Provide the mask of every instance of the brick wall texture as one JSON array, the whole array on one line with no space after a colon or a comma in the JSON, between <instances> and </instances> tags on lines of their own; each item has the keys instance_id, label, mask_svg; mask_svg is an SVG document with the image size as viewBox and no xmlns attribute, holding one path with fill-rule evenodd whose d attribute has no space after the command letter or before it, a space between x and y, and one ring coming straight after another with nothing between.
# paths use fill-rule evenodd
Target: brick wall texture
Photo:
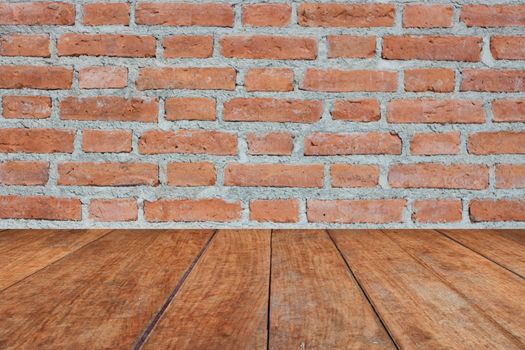
<instances>
[{"instance_id":1,"label":"brick wall texture","mask_svg":"<svg viewBox=\"0 0 525 350\"><path fill-rule=\"evenodd\" d=\"M373 227L520 227L525 220L525 1L478 0L434 1L312 1L127 1L0 2L0 227Z\"/></svg>"}]
</instances>

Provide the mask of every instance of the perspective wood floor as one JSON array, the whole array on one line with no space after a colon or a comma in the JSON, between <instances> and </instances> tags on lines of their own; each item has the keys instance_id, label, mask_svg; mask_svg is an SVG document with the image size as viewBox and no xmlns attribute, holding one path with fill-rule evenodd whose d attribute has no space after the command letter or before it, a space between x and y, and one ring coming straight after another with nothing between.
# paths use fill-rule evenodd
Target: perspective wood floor
<instances>
[{"instance_id":1,"label":"perspective wood floor","mask_svg":"<svg viewBox=\"0 0 525 350\"><path fill-rule=\"evenodd\" d=\"M525 349L525 231L515 230L332 230L218 230L0 230L0 349L299 349Z\"/></svg>"}]
</instances>

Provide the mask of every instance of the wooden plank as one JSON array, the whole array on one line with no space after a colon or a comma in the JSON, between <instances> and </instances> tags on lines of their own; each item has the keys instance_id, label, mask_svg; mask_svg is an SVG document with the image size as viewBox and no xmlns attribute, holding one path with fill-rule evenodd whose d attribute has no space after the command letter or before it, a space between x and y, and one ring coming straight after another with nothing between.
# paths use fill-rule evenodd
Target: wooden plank
<instances>
[{"instance_id":1,"label":"wooden plank","mask_svg":"<svg viewBox=\"0 0 525 350\"><path fill-rule=\"evenodd\" d=\"M270 249L270 230L225 230L218 232L201 258L144 344L144 349L267 349L267 309L269 289Z\"/></svg>"},{"instance_id":2,"label":"wooden plank","mask_svg":"<svg viewBox=\"0 0 525 350\"><path fill-rule=\"evenodd\" d=\"M525 230L439 230L440 232L473 250L478 253L510 270L524 278L525 278Z\"/></svg>"},{"instance_id":3,"label":"wooden plank","mask_svg":"<svg viewBox=\"0 0 525 350\"><path fill-rule=\"evenodd\" d=\"M325 231L304 230L306 231L274 231L272 235L272 244L270 328L269 349L395 349L394 345L353 277L348 270L344 261Z\"/></svg>"},{"instance_id":4,"label":"wooden plank","mask_svg":"<svg viewBox=\"0 0 525 350\"><path fill-rule=\"evenodd\" d=\"M8 230L0 233L0 291L1 291L52 263L77 250L96 239L110 232L110 230Z\"/></svg>"},{"instance_id":5,"label":"wooden plank","mask_svg":"<svg viewBox=\"0 0 525 350\"><path fill-rule=\"evenodd\" d=\"M329 231L350 265L357 279L368 295L399 347L403 349L450 349L459 347L471 349L523 349L523 344L514 336L485 314L475 305L442 280L436 273L417 261L385 234L379 231L353 230ZM457 255L450 253L450 259L455 259ZM433 250L429 244L428 250Z\"/></svg>"},{"instance_id":6,"label":"wooden plank","mask_svg":"<svg viewBox=\"0 0 525 350\"><path fill-rule=\"evenodd\" d=\"M457 291L474 307L496 322L504 329L520 340L525 348L525 304L523 300L525 296L525 282L520 277L467 248L458 244L435 231L412 230L402 231L389 230L384 233L404 250L438 276L443 281Z\"/></svg>"},{"instance_id":7,"label":"wooden plank","mask_svg":"<svg viewBox=\"0 0 525 350\"><path fill-rule=\"evenodd\" d=\"M92 348L130 348L163 305L172 290L207 242L213 231L166 231L127 230L112 232L0 293L0 343L2 348L69 348L73 349Z\"/></svg>"}]
</instances>

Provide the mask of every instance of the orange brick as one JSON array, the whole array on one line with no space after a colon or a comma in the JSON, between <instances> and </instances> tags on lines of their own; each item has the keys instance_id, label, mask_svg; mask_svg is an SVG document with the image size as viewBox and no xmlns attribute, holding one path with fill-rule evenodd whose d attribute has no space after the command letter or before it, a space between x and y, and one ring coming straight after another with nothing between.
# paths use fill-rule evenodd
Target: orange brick
<instances>
[{"instance_id":1,"label":"orange brick","mask_svg":"<svg viewBox=\"0 0 525 350\"><path fill-rule=\"evenodd\" d=\"M294 75L292 70L287 68L252 68L247 71L244 84L247 91L293 91L293 85Z\"/></svg>"},{"instance_id":2,"label":"orange brick","mask_svg":"<svg viewBox=\"0 0 525 350\"><path fill-rule=\"evenodd\" d=\"M192 67L187 68L181 67L175 67L155 68L140 68L138 78L136 83L138 90L173 89L215 90L234 90L236 85L236 71L230 67L212 67L214 68Z\"/></svg>"},{"instance_id":3,"label":"orange brick","mask_svg":"<svg viewBox=\"0 0 525 350\"><path fill-rule=\"evenodd\" d=\"M298 24L302 26L313 27L389 27L394 25L395 9L394 5L386 4L355 4L333 3L301 3L298 7Z\"/></svg>"},{"instance_id":4,"label":"orange brick","mask_svg":"<svg viewBox=\"0 0 525 350\"><path fill-rule=\"evenodd\" d=\"M375 165L351 164L332 164L330 168L330 174L332 187L339 188L348 187L352 187L356 188L361 187L376 187L379 182L379 167Z\"/></svg>"},{"instance_id":5,"label":"orange brick","mask_svg":"<svg viewBox=\"0 0 525 350\"><path fill-rule=\"evenodd\" d=\"M492 102L493 121L498 122L525 122L525 100L496 100Z\"/></svg>"},{"instance_id":6,"label":"orange brick","mask_svg":"<svg viewBox=\"0 0 525 350\"><path fill-rule=\"evenodd\" d=\"M44 96L4 96L2 102L3 114L4 118L26 118L43 119L51 117L51 98Z\"/></svg>"},{"instance_id":7,"label":"orange brick","mask_svg":"<svg viewBox=\"0 0 525 350\"><path fill-rule=\"evenodd\" d=\"M418 163L416 164L395 164L391 166L388 176L388 180L391 187L396 188L432 188L463 189L479 190L488 188L488 168L486 165L470 164L453 164L449 165L437 163Z\"/></svg>"},{"instance_id":8,"label":"orange brick","mask_svg":"<svg viewBox=\"0 0 525 350\"><path fill-rule=\"evenodd\" d=\"M134 221L137 220L138 214L138 207L135 199L131 198L118 198L114 199L91 199L89 206L89 218L94 221L103 222Z\"/></svg>"},{"instance_id":9,"label":"orange brick","mask_svg":"<svg viewBox=\"0 0 525 350\"><path fill-rule=\"evenodd\" d=\"M82 150L85 152L97 152L101 153L112 152L131 152L132 134L130 130L109 130L87 129L83 131L82 144Z\"/></svg>"},{"instance_id":10,"label":"orange brick","mask_svg":"<svg viewBox=\"0 0 525 350\"><path fill-rule=\"evenodd\" d=\"M209 162L198 162L196 163L169 163L167 167L167 183L171 186L211 186L215 184L216 180L216 172L214 164Z\"/></svg>"},{"instance_id":11,"label":"orange brick","mask_svg":"<svg viewBox=\"0 0 525 350\"><path fill-rule=\"evenodd\" d=\"M254 221L263 222L294 223L298 221L299 217L299 206L297 200L293 199L279 199L275 200L250 200L250 220Z\"/></svg>"},{"instance_id":12,"label":"orange brick","mask_svg":"<svg viewBox=\"0 0 525 350\"><path fill-rule=\"evenodd\" d=\"M141 2L137 4L135 17L137 24L148 25L185 26L233 27L234 18L233 8L230 4L220 3L185 3L181 2L177 3L153 3Z\"/></svg>"},{"instance_id":13,"label":"orange brick","mask_svg":"<svg viewBox=\"0 0 525 350\"><path fill-rule=\"evenodd\" d=\"M449 5L431 4L409 4L404 6L403 21L403 27L408 28L427 28L450 27L452 26L453 16L453 6Z\"/></svg>"},{"instance_id":14,"label":"orange brick","mask_svg":"<svg viewBox=\"0 0 525 350\"><path fill-rule=\"evenodd\" d=\"M311 155L354 155L361 154L365 155L372 154L401 154L401 138L396 134L385 132L365 132L342 134L344 133L326 133L316 132L306 136L304 144L304 154L308 156Z\"/></svg>"},{"instance_id":15,"label":"orange brick","mask_svg":"<svg viewBox=\"0 0 525 350\"><path fill-rule=\"evenodd\" d=\"M235 186L270 187L283 187L320 188L323 184L323 164L250 164L230 163L225 166L224 173L224 182L225 186Z\"/></svg>"},{"instance_id":16,"label":"orange brick","mask_svg":"<svg viewBox=\"0 0 525 350\"><path fill-rule=\"evenodd\" d=\"M11 34L5 34L0 37L0 56L17 56L40 57L50 57L50 52L49 47L50 43L49 36L45 34L39 35Z\"/></svg>"},{"instance_id":17,"label":"orange brick","mask_svg":"<svg viewBox=\"0 0 525 350\"><path fill-rule=\"evenodd\" d=\"M477 5L473 4L471 5L466 5L462 6L461 11L460 20L469 27L477 26L482 27L496 27L519 26L525 26L525 5Z\"/></svg>"},{"instance_id":18,"label":"orange brick","mask_svg":"<svg viewBox=\"0 0 525 350\"><path fill-rule=\"evenodd\" d=\"M115 121L156 122L158 113L158 101L154 99L144 99L136 98L128 99L116 96L99 96L95 97L88 97L82 98L72 97L68 97L60 102L60 118L64 120L96 120Z\"/></svg>"},{"instance_id":19,"label":"orange brick","mask_svg":"<svg viewBox=\"0 0 525 350\"><path fill-rule=\"evenodd\" d=\"M271 132L262 134L251 133L247 134L248 153L252 155L290 155L293 150L293 136L285 132Z\"/></svg>"},{"instance_id":20,"label":"orange brick","mask_svg":"<svg viewBox=\"0 0 525 350\"><path fill-rule=\"evenodd\" d=\"M493 132L480 132L470 135L468 139L468 152L471 154L483 155L498 154L525 154L525 132L499 131Z\"/></svg>"},{"instance_id":21,"label":"orange brick","mask_svg":"<svg viewBox=\"0 0 525 350\"><path fill-rule=\"evenodd\" d=\"M481 48L481 38L477 37L472 37L452 36L387 36L383 38L383 44L382 57L386 59L405 60L436 60L476 62L480 60ZM451 47L461 47L461 50L452 50Z\"/></svg>"},{"instance_id":22,"label":"orange brick","mask_svg":"<svg viewBox=\"0 0 525 350\"><path fill-rule=\"evenodd\" d=\"M166 154L170 153L179 154L200 154L223 155L235 155L237 152L237 137L234 133L206 130L182 130L172 131L150 130L144 132L139 140L139 153L144 154Z\"/></svg>"},{"instance_id":23,"label":"orange brick","mask_svg":"<svg viewBox=\"0 0 525 350\"><path fill-rule=\"evenodd\" d=\"M52 90L59 89L69 89L72 83L73 73L72 69L54 66L0 66L0 88L7 89L18 89L27 88Z\"/></svg>"},{"instance_id":24,"label":"orange brick","mask_svg":"<svg viewBox=\"0 0 525 350\"><path fill-rule=\"evenodd\" d=\"M525 165L521 164L497 164L495 173L496 179L496 188L502 188L506 189L517 188L525 188Z\"/></svg>"},{"instance_id":25,"label":"orange brick","mask_svg":"<svg viewBox=\"0 0 525 350\"><path fill-rule=\"evenodd\" d=\"M436 199L434 200L416 200L413 205L412 221L426 223L442 223L459 222L462 218L462 204L460 199Z\"/></svg>"},{"instance_id":26,"label":"orange brick","mask_svg":"<svg viewBox=\"0 0 525 350\"><path fill-rule=\"evenodd\" d=\"M470 201L470 219L474 222L492 222L515 221L525 221L525 201L518 199L501 199L497 200L487 199L483 200L479 199Z\"/></svg>"},{"instance_id":27,"label":"orange brick","mask_svg":"<svg viewBox=\"0 0 525 350\"><path fill-rule=\"evenodd\" d=\"M6 128L0 130L0 153L72 153L75 134L73 130L59 129L53 129L35 128L31 129L21 128Z\"/></svg>"},{"instance_id":28,"label":"orange brick","mask_svg":"<svg viewBox=\"0 0 525 350\"><path fill-rule=\"evenodd\" d=\"M525 36L491 36L490 46L491 52L494 58L498 60L525 60Z\"/></svg>"},{"instance_id":29,"label":"orange brick","mask_svg":"<svg viewBox=\"0 0 525 350\"><path fill-rule=\"evenodd\" d=\"M164 50L164 57L169 58L208 58L212 56L213 50L213 36L209 35L194 36L186 35L177 35L173 36L169 36L164 38L162 42Z\"/></svg>"},{"instance_id":30,"label":"orange brick","mask_svg":"<svg viewBox=\"0 0 525 350\"><path fill-rule=\"evenodd\" d=\"M482 69L465 69L462 73L461 91L497 92L525 92L525 70L504 70Z\"/></svg>"},{"instance_id":31,"label":"orange brick","mask_svg":"<svg viewBox=\"0 0 525 350\"><path fill-rule=\"evenodd\" d=\"M301 89L311 91L338 92L392 92L397 90L397 73L388 71L358 70L346 70L326 69L308 68L304 76Z\"/></svg>"},{"instance_id":32,"label":"orange brick","mask_svg":"<svg viewBox=\"0 0 525 350\"><path fill-rule=\"evenodd\" d=\"M259 35L253 35L249 36L226 36L220 39L221 53L224 57L231 58L258 59L299 60L311 60L317 58L317 42L315 38L305 37L281 36Z\"/></svg>"},{"instance_id":33,"label":"orange brick","mask_svg":"<svg viewBox=\"0 0 525 350\"><path fill-rule=\"evenodd\" d=\"M58 176L57 184L65 186L132 186L143 185L154 186L158 185L158 165L146 163L128 163L72 162L58 164Z\"/></svg>"},{"instance_id":34,"label":"orange brick","mask_svg":"<svg viewBox=\"0 0 525 350\"><path fill-rule=\"evenodd\" d=\"M225 222L232 221L240 219L242 209L239 201L231 202L216 198L209 199L162 199L151 202L145 200L144 207L144 215L146 220L150 222L156 222L177 221L181 222L202 221Z\"/></svg>"},{"instance_id":35,"label":"orange brick","mask_svg":"<svg viewBox=\"0 0 525 350\"><path fill-rule=\"evenodd\" d=\"M165 100L166 118L168 120L216 120L216 103L214 99L210 98L199 97L191 98L182 97L180 98L169 98Z\"/></svg>"},{"instance_id":36,"label":"orange brick","mask_svg":"<svg viewBox=\"0 0 525 350\"><path fill-rule=\"evenodd\" d=\"M74 4L61 2L25 2L15 3L5 2L0 4L0 25L73 25L75 21L75 9Z\"/></svg>"},{"instance_id":37,"label":"orange brick","mask_svg":"<svg viewBox=\"0 0 525 350\"><path fill-rule=\"evenodd\" d=\"M244 26L263 27L286 27L290 22L292 9L288 4L270 3L262 3L260 4L253 4L243 5L242 10L242 22Z\"/></svg>"},{"instance_id":38,"label":"orange brick","mask_svg":"<svg viewBox=\"0 0 525 350\"><path fill-rule=\"evenodd\" d=\"M322 102L314 100L283 100L268 98L234 98L224 103L224 110L223 112L225 121L256 121L279 122L312 123L319 121L322 113Z\"/></svg>"},{"instance_id":39,"label":"orange brick","mask_svg":"<svg viewBox=\"0 0 525 350\"><path fill-rule=\"evenodd\" d=\"M0 219L21 219L44 220L77 221L81 220L81 203L79 199L73 198L60 198L49 196L19 196L11 195L9 196L0 196Z\"/></svg>"},{"instance_id":40,"label":"orange brick","mask_svg":"<svg viewBox=\"0 0 525 350\"><path fill-rule=\"evenodd\" d=\"M437 68L435 69L432 68L428 69L412 69L404 71L404 85L406 91L417 92L451 92L454 90L455 80L455 72L451 69L441 69Z\"/></svg>"},{"instance_id":41,"label":"orange brick","mask_svg":"<svg viewBox=\"0 0 525 350\"><path fill-rule=\"evenodd\" d=\"M129 25L129 5L126 3L89 3L83 5L83 24L91 26L108 25Z\"/></svg>"},{"instance_id":42,"label":"orange brick","mask_svg":"<svg viewBox=\"0 0 525 350\"><path fill-rule=\"evenodd\" d=\"M410 145L410 153L413 155L436 155L459 154L460 132L445 132L443 133L417 133L412 137Z\"/></svg>"},{"instance_id":43,"label":"orange brick","mask_svg":"<svg viewBox=\"0 0 525 350\"><path fill-rule=\"evenodd\" d=\"M342 35L330 35L327 37L328 45L328 58L370 58L375 56L376 46L376 38L373 36L364 36Z\"/></svg>"},{"instance_id":44,"label":"orange brick","mask_svg":"<svg viewBox=\"0 0 525 350\"><path fill-rule=\"evenodd\" d=\"M474 123L480 124L485 122L485 113L482 100L446 100L424 99L411 99L409 100L396 100L390 101L387 105L387 120L391 123Z\"/></svg>"},{"instance_id":45,"label":"orange brick","mask_svg":"<svg viewBox=\"0 0 525 350\"><path fill-rule=\"evenodd\" d=\"M342 223L374 223L378 224L383 223L401 222L406 203L405 199L380 199L376 200L307 200L307 217L309 222Z\"/></svg>"},{"instance_id":46,"label":"orange brick","mask_svg":"<svg viewBox=\"0 0 525 350\"><path fill-rule=\"evenodd\" d=\"M101 66L97 67L88 67L80 69L78 79L79 87L83 89L95 89L111 88L115 89L127 87L128 71L126 67L118 67Z\"/></svg>"},{"instance_id":47,"label":"orange brick","mask_svg":"<svg viewBox=\"0 0 525 350\"><path fill-rule=\"evenodd\" d=\"M7 161L0 163L0 184L5 185L18 185L31 186L44 185L47 183L49 175L49 165L47 162L27 161Z\"/></svg>"},{"instance_id":48,"label":"orange brick","mask_svg":"<svg viewBox=\"0 0 525 350\"><path fill-rule=\"evenodd\" d=\"M81 56L85 55L90 56L129 57L154 57L156 48L155 38L152 36L147 36L115 34L84 34L68 33L60 36L57 43L57 51L59 56Z\"/></svg>"},{"instance_id":49,"label":"orange brick","mask_svg":"<svg viewBox=\"0 0 525 350\"><path fill-rule=\"evenodd\" d=\"M357 122L371 122L380 120L380 105L378 101L374 99L369 99L365 100L335 100L331 114L334 120L343 120Z\"/></svg>"}]
</instances>

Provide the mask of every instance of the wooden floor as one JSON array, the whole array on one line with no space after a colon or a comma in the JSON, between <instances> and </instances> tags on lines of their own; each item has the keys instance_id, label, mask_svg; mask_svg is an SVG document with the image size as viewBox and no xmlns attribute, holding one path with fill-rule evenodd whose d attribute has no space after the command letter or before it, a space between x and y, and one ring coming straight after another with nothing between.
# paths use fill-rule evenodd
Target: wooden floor
<instances>
[{"instance_id":1,"label":"wooden floor","mask_svg":"<svg viewBox=\"0 0 525 350\"><path fill-rule=\"evenodd\" d=\"M123 230L27 231L8 230L0 232L0 349L290 349L525 349L525 231L373 230L296 231L246 230Z\"/></svg>"}]
</instances>

